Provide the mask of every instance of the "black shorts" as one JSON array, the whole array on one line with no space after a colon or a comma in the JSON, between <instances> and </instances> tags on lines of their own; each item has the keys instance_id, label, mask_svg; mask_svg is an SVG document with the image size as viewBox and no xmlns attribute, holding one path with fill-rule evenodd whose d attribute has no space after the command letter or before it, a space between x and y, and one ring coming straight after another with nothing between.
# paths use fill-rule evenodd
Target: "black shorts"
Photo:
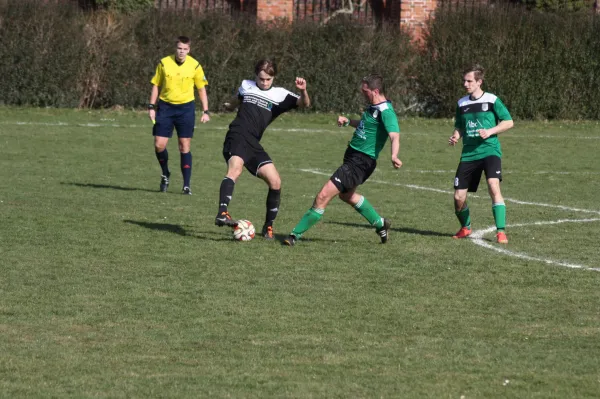
<instances>
[{"instance_id":1,"label":"black shorts","mask_svg":"<svg viewBox=\"0 0 600 399\"><path fill-rule=\"evenodd\" d=\"M153 127L153 136L157 136L171 138L173 133L173 128L175 128L179 138L192 138L194 133L195 123L195 102L193 101L183 104L172 104L159 100L156 115L155 124Z\"/></svg>"},{"instance_id":2,"label":"black shorts","mask_svg":"<svg viewBox=\"0 0 600 399\"><path fill-rule=\"evenodd\" d=\"M363 153L356 150L350 147L348 147L344 155L343 163L333 174L330 179L340 192L345 193L355 188L366 181L376 168L376 160Z\"/></svg>"},{"instance_id":3,"label":"black shorts","mask_svg":"<svg viewBox=\"0 0 600 399\"><path fill-rule=\"evenodd\" d=\"M270 157L260 144L257 139L252 136L229 131L226 136L223 147L223 155L227 163L231 157L235 155L243 159L245 168L251 173L256 176L260 167L266 164L272 163Z\"/></svg>"},{"instance_id":4,"label":"black shorts","mask_svg":"<svg viewBox=\"0 0 600 399\"><path fill-rule=\"evenodd\" d=\"M469 192L476 192L481 179L482 171L485 171L486 179L497 178L502 182L502 175L501 158L496 156L487 156L489 157L474 161L461 161L458 166L454 181L454 189L468 189Z\"/></svg>"}]
</instances>

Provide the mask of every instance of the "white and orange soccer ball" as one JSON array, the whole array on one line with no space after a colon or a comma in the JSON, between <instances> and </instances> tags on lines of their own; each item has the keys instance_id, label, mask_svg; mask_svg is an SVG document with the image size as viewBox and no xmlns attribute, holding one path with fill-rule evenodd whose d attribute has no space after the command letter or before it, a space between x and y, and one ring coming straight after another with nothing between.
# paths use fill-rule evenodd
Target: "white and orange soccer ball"
<instances>
[{"instance_id":1,"label":"white and orange soccer ball","mask_svg":"<svg viewBox=\"0 0 600 399\"><path fill-rule=\"evenodd\" d=\"M238 220L233 233L233 238L238 241L248 241L252 240L255 236L255 228L253 224L248 220Z\"/></svg>"}]
</instances>

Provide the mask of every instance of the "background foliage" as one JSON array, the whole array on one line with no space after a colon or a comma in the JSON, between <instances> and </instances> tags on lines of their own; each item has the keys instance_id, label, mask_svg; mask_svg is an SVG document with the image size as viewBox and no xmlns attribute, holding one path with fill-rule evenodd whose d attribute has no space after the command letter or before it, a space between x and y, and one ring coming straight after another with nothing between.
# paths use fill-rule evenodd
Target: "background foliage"
<instances>
[{"instance_id":1,"label":"background foliage","mask_svg":"<svg viewBox=\"0 0 600 399\"><path fill-rule=\"evenodd\" d=\"M203 65L209 81L210 108L214 111L235 91L242 79L251 78L254 61L265 56L274 58L281 68L276 84L292 89L295 75L307 78L313 103L312 111L322 112L341 111L356 112L363 104L356 89L359 79L369 72L380 72L387 78L390 96L399 112L444 117L452 116L456 100L463 95L461 73L465 65L477 61L488 69L485 89L500 95L516 118L600 118L600 77L594 73L600 63L600 22L594 16L582 13L548 13L528 10L523 7L440 7L421 46L411 44L409 36L398 28L362 26L340 17L324 25L297 23L285 26L255 24L254 20L220 14L200 14L147 10L125 13L108 10L83 11L75 7L25 2L8 1L0 4L1 72L4 79L0 81L0 104L63 107L109 108L116 106L143 107L149 96L149 81L160 58L172 52L176 35L186 34L192 38L192 53Z\"/></svg>"}]
</instances>

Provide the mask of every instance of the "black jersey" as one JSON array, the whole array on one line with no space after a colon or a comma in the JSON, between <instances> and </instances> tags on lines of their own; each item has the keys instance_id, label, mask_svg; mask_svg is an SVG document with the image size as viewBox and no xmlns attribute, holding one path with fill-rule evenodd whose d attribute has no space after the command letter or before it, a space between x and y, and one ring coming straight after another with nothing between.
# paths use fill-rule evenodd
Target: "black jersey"
<instances>
[{"instance_id":1,"label":"black jersey","mask_svg":"<svg viewBox=\"0 0 600 399\"><path fill-rule=\"evenodd\" d=\"M255 81L249 80L243 80L241 85L238 90L238 96L240 100L240 105L236 117L229 126L229 131L242 134L249 134L260 140L264 132L270 123L283 113L297 107L297 101L300 96L280 87L272 87L268 90L262 90L256 86Z\"/></svg>"}]
</instances>

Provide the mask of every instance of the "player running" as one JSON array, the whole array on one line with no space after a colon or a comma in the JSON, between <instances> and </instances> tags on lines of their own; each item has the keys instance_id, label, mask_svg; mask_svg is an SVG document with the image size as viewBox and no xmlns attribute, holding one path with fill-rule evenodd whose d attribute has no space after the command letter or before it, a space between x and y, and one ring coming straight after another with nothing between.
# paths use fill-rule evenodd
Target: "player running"
<instances>
[{"instance_id":1,"label":"player running","mask_svg":"<svg viewBox=\"0 0 600 399\"><path fill-rule=\"evenodd\" d=\"M284 240L284 244L291 246L295 245L305 232L317 223L322 217L329 202L336 196L351 206L365 218L375 229L380 238L382 243L387 243L391 221L380 216L366 198L356 192L356 188L367 180L376 168L376 161L388 138L391 140L391 160L393 167L397 169L401 167L402 163L398 156L400 144L398 119L390 101L386 99L383 77L379 75L369 75L361 80L361 91L370 106L362 115L360 120L353 120L339 115L337 122L339 126L351 126L356 129L345 153L343 163L334 173L317 195L312 206L305 214L288 237Z\"/></svg>"},{"instance_id":2,"label":"player running","mask_svg":"<svg viewBox=\"0 0 600 399\"><path fill-rule=\"evenodd\" d=\"M275 63L271 60L263 59L258 62L255 67L255 80L243 80L236 96L230 102L225 104L227 109L232 110L239 106L236 117L229 126L223 147L223 155L228 165L227 173L220 186L219 201L219 210L214 222L218 226L235 226L235 221L231 217L228 211L228 207L233 195L234 186L244 167L251 173L265 181L269 188L267 196L265 222L262 229L262 235L267 239L273 239L273 223L280 207L281 183L280 176L271 159L260 143L261 138L268 125L281 114L297 107L310 107L310 101L306 80L300 77L295 78L295 86L300 92L300 96L280 87L272 87L277 71Z\"/></svg>"},{"instance_id":3,"label":"player running","mask_svg":"<svg viewBox=\"0 0 600 399\"><path fill-rule=\"evenodd\" d=\"M475 65L463 71L463 85L468 95L459 100L456 108L455 129L449 140L449 145L455 146L459 139L463 138L463 145L461 157L454 180L454 199L455 213L461 225L461 229L452 237L456 239L465 238L472 233L469 208L467 202L467 192L476 192L481 178L482 171L485 171L489 194L492 200L492 210L497 230L496 238L498 243L505 244L509 242L505 232L506 208L500 189L500 182L502 181L501 148L497 135L513 127L513 121L509 112L503 103L496 95L484 92L481 88L484 78L484 69L479 65Z\"/></svg>"}]
</instances>

